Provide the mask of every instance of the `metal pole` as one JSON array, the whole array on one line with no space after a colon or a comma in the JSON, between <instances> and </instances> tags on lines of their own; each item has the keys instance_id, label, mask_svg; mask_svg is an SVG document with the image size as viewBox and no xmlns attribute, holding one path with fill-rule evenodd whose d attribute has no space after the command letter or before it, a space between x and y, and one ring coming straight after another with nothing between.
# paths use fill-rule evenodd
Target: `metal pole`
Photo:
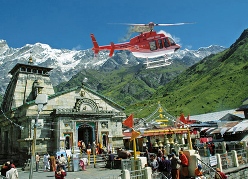
<instances>
[{"instance_id":1,"label":"metal pole","mask_svg":"<svg viewBox=\"0 0 248 179\"><path fill-rule=\"evenodd\" d=\"M35 118L34 130L33 135L32 150L31 160L30 167L29 179L32 179L33 177L33 166L35 159L34 161L35 157L35 153L36 141L36 130L37 128L39 115L40 111L38 111L38 114L36 120Z\"/></svg>"},{"instance_id":2,"label":"metal pole","mask_svg":"<svg viewBox=\"0 0 248 179\"><path fill-rule=\"evenodd\" d=\"M96 145L93 141L93 152L94 164L94 168L96 168Z\"/></svg>"},{"instance_id":3,"label":"metal pole","mask_svg":"<svg viewBox=\"0 0 248 179\"><path fill-rule=\"evenodd\" d=\"M136 138L134 138L133 141L133 148L134 156L134 160L138 159L137 158L136 149Z\"/></svg>"},{"instance_id":4,"label":"metal pole","mask_svg":"<svg viewBox=\"0 0 248 179\"><path fill-rule=\"evenodd\" d=\"M190 133L190 131L189 128L187 133L189 134L187 136L189 148L191 150L193 150L191 138Z\"/></svg>"}]
</instances>

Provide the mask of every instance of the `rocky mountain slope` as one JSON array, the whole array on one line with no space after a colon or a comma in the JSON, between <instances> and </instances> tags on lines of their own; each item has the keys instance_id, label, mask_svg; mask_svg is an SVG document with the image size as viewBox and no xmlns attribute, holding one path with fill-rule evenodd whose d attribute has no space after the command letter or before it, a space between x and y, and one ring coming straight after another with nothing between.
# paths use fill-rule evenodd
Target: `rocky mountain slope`
<instances>
[{"instance_id":1,"label":"rocky mountain slope","mask_svg":"<svg viewBox=\"0 0 248 179\"><path fill-rule=\"evenodd\" d=\"M52 83L55 86L63 82L67 82L69 80L75 75L79 73L83 69L92 69L96 70L100 69L104 71L110 71L124 67L130 67L138 65L144 62L144 59L139 59L133 56L130 52L126 51L122 51L116 52L114 56L111 58L108 57L108 52L100 52L98 56L94 58L94 55L91 49L81 50L53 49L48 45L39 43L33 44L28 44L20 48L10 48L5 40L0 40L0 76L1 74L0 83L0 94L4 94L6 88L10 79L8 72L18 63L27 63L29 57L32 56L34 63L42 66L54 68L51 73L51 77ZM170 57L172 61L179 61L184 64L184 68L188 67L194 64L210 54L214 54L224 50L226 48L219 46L216 45L204 48L198 50L179 50L177 53Z\"/></svg>"}]
</instances>

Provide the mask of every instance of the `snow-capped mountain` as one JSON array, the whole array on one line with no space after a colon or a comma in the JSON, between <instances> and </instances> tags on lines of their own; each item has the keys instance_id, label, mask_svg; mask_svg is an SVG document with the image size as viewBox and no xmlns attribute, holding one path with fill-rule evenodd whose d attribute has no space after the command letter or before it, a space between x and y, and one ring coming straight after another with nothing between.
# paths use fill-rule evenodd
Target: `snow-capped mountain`
<instances>
[{"instance_id":1,"label":"snow-capped mountain","mask_svg":"<svg viewBox=\"0 0 248 179\"><path fill-rule=\"evenodd\" d=\"M20 48L10 48L5 40L0 40L0 74L2 78L0 80L1 85L0 88L0 93L3 94L9 82L10 78L8 72L18 63L27 63L30 56L32 57L34 64L52 68L54 68L51 72L51 80L53 85L57 85L62 82L68 81L72 76L78 73L81 69L94 68L105 68L109 70L114 69L118 66L127 65L135 65L144 61L143 59L139 59L133 56L131 52L125 51L120 51L116 52L114 56L110 58L108 56L108 52L101 51L96 58L94 55L92 49L82 50L52 49L49 45L45 44L38 43L34 44L28 44ZM210 54L214 54L219 52L225 50L225 47L214 45L209 47L203 48L198 49L200 50L179 50L169 58L173 61L173 59L179 59L188 65L192 65Z\"/></svg>"}]
</instances>

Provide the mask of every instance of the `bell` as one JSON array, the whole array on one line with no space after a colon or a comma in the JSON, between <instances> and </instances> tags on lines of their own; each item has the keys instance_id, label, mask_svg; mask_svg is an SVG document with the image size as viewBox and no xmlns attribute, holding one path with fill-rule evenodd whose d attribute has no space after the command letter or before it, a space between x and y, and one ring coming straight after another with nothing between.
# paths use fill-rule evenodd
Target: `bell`
<instances>
[{"instance_id":1,"label":"bell","mask_svg":"<svg viewBox=\"0 0 248 179\"><path fill-rule=\"evenodd\" d=\"M174 140L172 136L170 139L169 137L170 144L174 144Z\"/></svg>"},{"instance_id":2,"label":"bell","mask_svg":"<svg viewBox=\"0 0 248 179\"><path fill-rule=\"evenodd\" d=\"M167 135L165 135L164 142L165 140L165 144L169 144L169 138L168 140Z\"/></svg>"},{"instance_id":3,"label":"bell","mask_svg":"<svg viewBox=\"0 0 248 179\"><path fill-rule=\"evenodd\" d=\"M156 141L153 145L154 148L158 148L159 147Z\"/></svg>"},{"instance_id":4,"label":"bell","mask_svg":"<svg viewBox=\"0 0 248 179\"><path fill-rule=\"evenodd\" d=\"M161 147L162 149L163 145L161 141L160 140L159 143L159 147Z\"/></svg>"}]
</instances>

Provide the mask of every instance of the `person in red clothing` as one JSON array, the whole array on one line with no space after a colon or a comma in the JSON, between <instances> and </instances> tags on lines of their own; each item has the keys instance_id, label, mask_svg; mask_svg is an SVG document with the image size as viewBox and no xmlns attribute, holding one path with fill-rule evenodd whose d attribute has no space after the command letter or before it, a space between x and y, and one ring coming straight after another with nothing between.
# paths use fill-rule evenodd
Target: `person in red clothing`
<instances>
[{"instance_id":1,"label":"person in red clothing","mask_svg":"<svg viewBox=\"0 0 248 179\"><path fill-rule=\"evenodd\" d=\"M11 165L6 162L2 167L1 170L1 175L6 177L6 173L9 169L9 165Z\"/></svg>"},{"instance_id":2,"label":"person in red clothing","mask_svg":"<svg viewBox=\"0 0 248 179\"><path fill-rule=\"evenodd\" d=\"M183 179L187 177L188 177L189 173L188 170L188 166L189 164L187 156L182 152L184 151L179 151L179 159L181 160L181 164L182 168L181 169L181 173L182 177L180 178L184 178Z\"/></svg>"},{"instance_id":3,"label":"person in red clothing","mask_svg":"<svg viewBox=\"0 0 248 179\"><path fill-rule=\"evenodd\" d=\"M227 179L227 175L226 177L225 173L221 172L222 171L218 168L216 168L215 179Z\"/></svg>"},{"instance_id":4,"label":"person in red clothing","mask_svg":"<svg viewBox=\"0 0 248 179\"><path fill-rule=\"evenodd\" d=\"M55 172L55 179L65 179L66 173L63 169L63 167L61 166L57 167L60 168L56 171Z\"/></svg>"}]
</instances>

